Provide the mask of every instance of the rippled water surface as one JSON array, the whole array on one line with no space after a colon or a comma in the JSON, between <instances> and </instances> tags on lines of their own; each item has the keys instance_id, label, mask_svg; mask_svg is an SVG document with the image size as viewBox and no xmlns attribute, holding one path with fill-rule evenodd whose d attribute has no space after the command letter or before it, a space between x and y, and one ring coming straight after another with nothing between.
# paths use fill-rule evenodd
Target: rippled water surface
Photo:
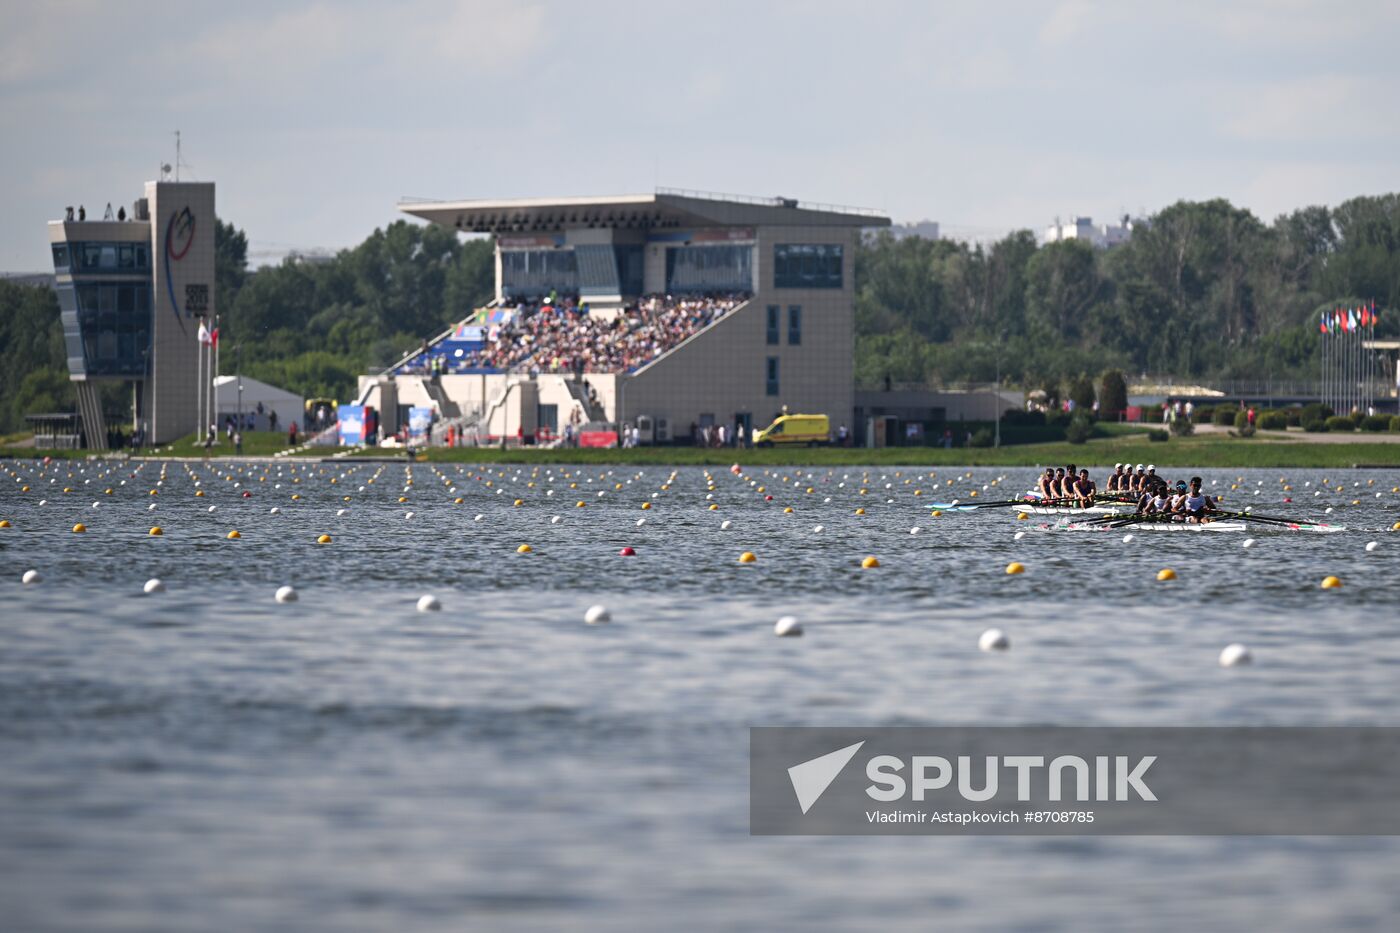
<instances>
[{"instance_id":1,"label":"rippled water surface","mask_svg":"<svg viewBox=\"0 0 1400 933\"><path fill-rule=\"evenodd\" d=\"M1004 498L1027 488L1034 470L878 469L716 471L711 485L702 470L377 464L42 464L15 461L0 482L0 690L0 909L6 929L931 929L1392 929L1400 904L1400 842L1387 838L753 838L747 835L747 726L783 724L1400 724L1400 533L1398 471L1215 471L1202 474L1228 506L1325 521L1346 531L1213 533L1075 532L1004 510L929 515L936 501ZM1215 658L1236 640L1253 649L1254 666L1223 670ZM980 653L977 636L994 624L1012 637L1009 653ZM774 638L775 618L799 616L804 637ZM611 608L610 625L582 623L593 603ZM273 601L282 584L298 588L298 603ZM417 612L418 597L432 593L443 610ZM153 576L167 592L142 593Z\"/></svg>"}]
</instances>

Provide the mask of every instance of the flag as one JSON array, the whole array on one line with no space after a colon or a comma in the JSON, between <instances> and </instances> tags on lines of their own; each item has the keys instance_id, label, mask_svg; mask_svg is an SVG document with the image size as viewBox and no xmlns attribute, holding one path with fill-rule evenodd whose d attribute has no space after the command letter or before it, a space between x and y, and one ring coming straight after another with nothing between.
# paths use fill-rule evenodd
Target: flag
<instances>
[{"instance_id":1,"label":"flag","mask_svg":"<svg viewBox=\"0 0 1400 933\"><path fill-rule=\"evenodd\" d=\"M209 338L208 342L211 347L216 347L219 339L219 329L216 325L209 334Z\"/></svg>"},{"instance_id":2,"label":"flag","mask_svg":"<svg viewBox=\"0 0 1400 933\"><path fill-rule=\"evenodd\" d=\"M211 340L210 332L203 322L201 321L197 335L198 342L202 344L209 344Z\"/></svg>"},{"instance_id":3,"label":"flag","mask_svg":"<svg viewBox=\"0 0 1400 933\"><path fill-rule=\"evenodd\" d=\"M1354 313L1354 309L1348 309L1348 324L1349 330L1353 330L1357 329L1357 320Z\"/></svg>"},{"instance_id":4,"label":"flag","mask_svg":"<svg viewBox=\"0 0 1400 933\"><path fill-rule=\"evenodd\" d=\"M1320 314L1320 332L1324 334L1328 333L1327 320L1327 314L1325 311Z\"/></svg>"}]
</instances>

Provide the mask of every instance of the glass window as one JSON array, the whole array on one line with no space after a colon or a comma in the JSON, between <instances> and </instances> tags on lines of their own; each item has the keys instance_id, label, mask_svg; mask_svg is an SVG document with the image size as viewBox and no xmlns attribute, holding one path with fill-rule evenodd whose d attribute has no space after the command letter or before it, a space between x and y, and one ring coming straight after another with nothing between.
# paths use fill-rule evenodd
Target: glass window
<instances>
[{"instance_id":1,"label":"glass window","mask_svg":"<svg viewBox=\"0 0 1400 933\"><path fill-rule=\"evenodd\" d=\"M126 270L134 268L134 250L131 244L120 244L117 250L119 268Z\"/></svg>"},{"instance_id":2,"label":"glass window","mask_svg":"<svg viewBox=\"0 0 1400 933\"><path fill-rule=\"evenodd\" d=\"M802 318L802 309L800 305L790 305L788 309L788 343L791 345L801 345Z\"/></svg>"},{"instance_id":3,"label":"glass window","mask_svg":"<svg viewBox=\"0 0 1400 933\"><path fill-rule=\"evenodd\" d=\"M767 345L778 345L780 341L779 338L779 329L780 307L777 305L767 305L766 338Z\"/></svg>"},{"instance_id":4,"label":"glass window","mask_svg":"<svg viewBox=\"0 0 1400 933\"><path fill-rule=\"evenodd\" d=\"M843 247L839 244L777 244L774 248L774 288L843 288L842 262L843 258Z\"/></svg>"},{"instance_id":5,"label":"glass window","mask_svg":"<svg viewBox=\"0 0 1400 933\"><path fill-rule=\"evenodd\" d=\"M56 271L63 271L68 269L70 261L69 256L69 246L65 243L52 245L52 250L54 266Z\"/></svg>"},{"instance_id":6,"label":"glass window","mask_svg":"<svg viewBox=\"0 0 1400 933\"><path fill-rule=\"evenodd\" d=\"M753 288L753 246L722 244L671 247L666 253L666 271L667 291L672 293L719 292L751 292Z\"/></svg>"},{"instance_id":7,"label":"glass window","mask_svg":"<svg viewBox=\"0 0 1400 933\"><path fill-rule=\"evenodd\" d=\"M101 268L101 248L100 244L86 243L82 245L82 257L83 255L82 268L85 270L93 270Z\"/></svg>"},{"instance_id":8,"label":"glass window","mask_svg":"<svg viewBox=\"0 0 1400 933\"><path fill-rule=\"evenodd\" d=\"M779 361L777 357L768 357L766 361L766 394L769 396L777 396L779 393Z\"/></svg>"},{"instance_id":9,"label":"glass window","mask_svg":"<svg viewBox=\"0 0 1400 933\"><path fill-rule=\"evenodd\" d=\"M147 269L150 267L148 246L142 243L134 244L134 258L136 267L140 269Z\"/></svg>"},{"instance_id":10,"label":"glass window","mask_svg":"<svg viewBox=\"0 0 1400 933\"><path fill-rule=\"evenodd\" d=\"M118 267L116 258L117 248L115 244L103 244L100 249L100 268L113 269Z\"/></svg>"},{"instance_id":11,"label":"glass window","mask_svg":"<svg viewBox=\"0 0 1400 933\"><path fill-rule=\"evenodd\" d=\"M501 253L501 275L503 292L507 297L520 298L545 296L552 290L567 295L578 295L579 279L576 256L572 249L540 249L536 250L508 250Z\"/></svg>"}]
</instances>

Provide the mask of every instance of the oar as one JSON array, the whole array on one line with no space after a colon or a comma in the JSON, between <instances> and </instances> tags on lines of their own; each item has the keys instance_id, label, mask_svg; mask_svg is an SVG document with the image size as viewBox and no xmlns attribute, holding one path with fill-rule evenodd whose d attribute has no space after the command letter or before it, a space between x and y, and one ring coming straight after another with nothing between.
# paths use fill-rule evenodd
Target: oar
<instances>
[{"instance_id":1,"label":"oar","mask_svg":"<svg viewBox=\"0 0 1400 933\"><path fill-rule=\"evenodd\" d=\"M1003 507L1015 505L1035 505L1050 502L1067 501L1069 500L1030 500L1022 498L1002 501L984 502L968 502L930 503L929 507L942 510L951 509L975 509L980 508Z\"/></svg>"},{"instance_id":2,"label":"oar","mask_svg":"<svg viewBox=\"0 0 1400 933\"><path fill-rule=\"evenodd\" d=\"M1326 527L1326 523L1322 523L1303 520L1278 517L1257 515L1249 512L1237 512L1216 511L1206 513L1209 515L1230 518L1234 518L1264 523L1279 524L1293 526L1299 526L1303 525L1321 527Z\"/></svg>"}]
</instances>

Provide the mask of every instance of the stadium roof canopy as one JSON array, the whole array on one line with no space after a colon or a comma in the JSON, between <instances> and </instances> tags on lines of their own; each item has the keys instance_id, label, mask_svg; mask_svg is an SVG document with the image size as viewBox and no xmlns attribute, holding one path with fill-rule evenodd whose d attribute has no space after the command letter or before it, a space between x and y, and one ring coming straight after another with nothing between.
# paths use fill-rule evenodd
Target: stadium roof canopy
<instances>
[{"instance_id":1,"label":"stadium roof canopy","mask_svg":"<svg viewBox=\"0 0 1400 933\"><path fill-rule=\"evenodd\" d=\"M878 227L890 225L890 219L873 210L803 202L785 197L760 198L663 188L649 194L619 196L447 201L411 200L400 202L399 210L431 222L467 232L502 234L555 232L568 229L595 228L683 229L696 227L778 225L811 226Z\"/></svg>"}]
</instances>

